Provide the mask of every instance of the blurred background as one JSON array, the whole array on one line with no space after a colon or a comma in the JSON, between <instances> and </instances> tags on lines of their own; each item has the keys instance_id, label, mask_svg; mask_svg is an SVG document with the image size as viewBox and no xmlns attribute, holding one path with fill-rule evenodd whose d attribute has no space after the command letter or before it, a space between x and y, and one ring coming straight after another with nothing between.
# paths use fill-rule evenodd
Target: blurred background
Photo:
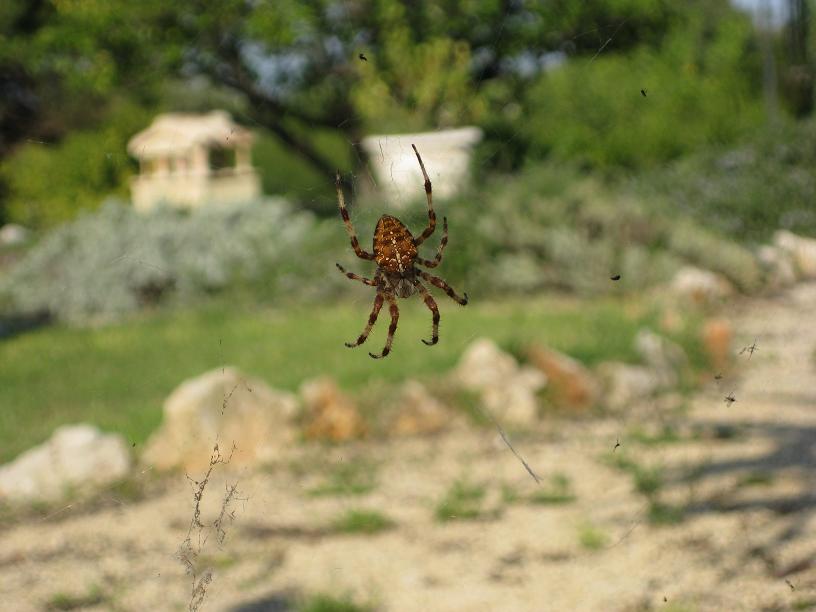
<instances>
[{"instance_id":1,"label":"blurred background","mask_svg":"<svg viewBox=\"0 0 816 612\"><path fill-rule=\"evenodd\" d=\"M810 0L467 0L153 1L7 0L0 8L0 548L0 586L13 610L719 610L816 610L816 394L816 330L816 122L813 118L816 59L816 8ZM416 143L432 181L439 224L420 255L432 259L448 222L449 244L435 273L471 302L463 308L432 287L441 313L439 345L427 347L432 315L418 297L403 301L392 354L377 362L390 319L385 310L365 345L349 351L373 308L374 289L343 277L334 264L371 278L374 264L355 257L337 208L336 170L363 249L369 249L378 217L395 214L418 236L428 221L422 177L410 146Z\"/></svg>"}]
</instances>

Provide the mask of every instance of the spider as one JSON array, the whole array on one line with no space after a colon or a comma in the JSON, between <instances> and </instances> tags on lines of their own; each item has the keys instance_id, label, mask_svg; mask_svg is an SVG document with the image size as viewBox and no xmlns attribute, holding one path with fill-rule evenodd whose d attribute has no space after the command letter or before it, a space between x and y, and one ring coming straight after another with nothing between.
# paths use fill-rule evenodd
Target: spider
<instances>
[{"instance_id":1,"label":"spider","mask_svg":"<svg viewBox=\"0 0 816 612\"><path fill-rule=\"evenodd\" d=\"M432 269L440 263L448 240L447 218L443 218L443 233L440 245L434 259L430 260L419 257L417 247L433 234L436 226L436 216L433 208L431 183L417 148L412 144L423 175L428 208L428 225L419 237L414 237L405 225L395 217L388 215L381 216L376 225L373 241L373 253L365 252L360 246L345 204L339 170L336 175L336 188L340 212L350 238L352 248L358 257L365 260L374 260L377 264L373 280L345 270L338 262L336 267L350 279L359 281L369 286L376 287L376 294L367 325L355 342L345 343L347 347L353 348L365 342L385 301L389 304L391 320L385 346L381 354L368 353L374 359L386 357L390 352L399 317L396 297L407 298L418 292L432 313L432 336L430 341L421 339L428 346L438 343L438 328L440 316L437 304L424 285L420 282L420 278L441 289L452 299L464 307L468 302L467 292L460 298L444 280L414 266L418 264Z\"/></svg>"}]
</instances>

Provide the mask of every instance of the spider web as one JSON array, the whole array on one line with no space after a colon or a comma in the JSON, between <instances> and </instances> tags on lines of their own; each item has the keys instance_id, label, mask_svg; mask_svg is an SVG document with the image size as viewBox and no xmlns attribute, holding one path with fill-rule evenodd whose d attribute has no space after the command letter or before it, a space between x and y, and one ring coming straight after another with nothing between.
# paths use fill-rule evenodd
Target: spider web
<instances>
[{"instance_id":1,"label":"spider web","mask_svg":"<svg viewBox=\"0 0 816 612\"><path fill-rule=\"evenodd\" d=\"M351 193L347 195L347 203L362 246L367 250L375 221L383 211L360 203L370 201L372 192L383 187L383 183L392 183L397 190L396 209L409 227L420 231L427 219L421 183L417 182L415 194L406 193L393 176L377 176L371 162L362 151L362 142L348 142L357 169L345 178L350 179ZM193 585L189 608L207 607L207 589L218 585L219 573L200 575L192 564L190 550L184 543L189 541L189 530L186 538L167 542L160 554L168 558L181 543L178 555L191 570ZM216 359L201 364L200 371L223 368L225 364L239 363L243 358L247 340L227 337L221 330L214 329L211 341L218 344L218 354ZM519 459L519 471L525 470L539 484L541 470L547 473L551 466L538 466L526 460L527 448L539 445L538 441L524 441L513 443L494 414L487 414L495 429L495 436ZM226 516L230 516L235 499L242 501L245 506L268 507L270 515L275 515L274 501L277 497L256 491L248 498L238 498L236 484L222 495L224 502L215 532L222 542L226 532L222 529ZM597 37L597 50L589 62L593 62L614 49L616 36L627 20L616 21L576 35L567 40L590 37ZM166 272L150 252L125 251L109 263L113 267L123 260L130 259L142 266ZM372 294L363 290L353 292L343 300L360 313L360 329L364 324L371 305ZM625 523L609 548L625 545L642 521L647 511L642 509ZM71 517L79 505L72 502L50 511L37 520L44 525L52 526ZM353 459L355 450L328 448L321 454L324 464L334 466L342 465ZM378 346L382 344L388 315L385 306L377 325L367 343ZM204 526L197 522L198 503L205 492L201 482L207 483L208 473L202 482L191 479L196 508L190 528ZM125 151L103 150L98 153L117 165L127 165L131 163ZM495 534L477 532L467 534L468 545L477 549L487 543ZM472 333L454 341L457 354L461 354L467 346L483 334L483 330L474 329ZM344 351L342 341L353 339L359 333L359 329L337 330L337 351ZM457 233L456 227L451 227L447 255L468 238ZM455 306L443 298L438 301L442 315L440 334L445 342L445 313ZM238 122L263 130L264 126L253 119L249 114L235 111ZM486 174L498 150L480 161L473 174ZM105 494L105 498L117 506L125 508L135 503L113 494ZM430 333L430 314L419 307L405 310L402 317L427 316ZM436 232L423 251L423 256L432 255L442 228L438 227ZM450 204L438 197L434 202L439 222ZM400 343L419 340L399 337L399 330L390 359L398 359ZM599 283L608 283L609 269L595 269L590 272L597 276ZM135 474L136 480L147 479L152 471L151 467L139 467ZM171 584L177 584L180 593L190 585L187 579L177 575ZM222 413L229 410L233 390L223 394ZM522 126L503 141L508 144L520 139ZM629 428L628 416L618 420L617 432ZM606 493L600 490L593 499L594 504L603 505ZM371 276L371 270L356 266L349 269L365 276ZM503 26L494 34L494 43L499 42L506 34ZM28 143L37 146L48 147L53 145L33 139L26 139ZM305 378L305 371L292 372L294 378ZM218 456L210 465L211 470L216 464L225 463ZM359 121L359 117L349 116L343 122ZM324 196L315 195L311 203L324 203L317 201ZM455 287L459 293L467 292L468 287ZM138 87L139 81L134 79L130 84L134 89ZM597 453L598 449L586 448L587 454ZM314 186L316 194L323 191L322 187ZM342 225L337 218L338 231L342 231ZM202 548L200 544L195 551L197 557ZM331 183L334 177L326 177L326 182ZM77 513L78 521L85 515ZM405 371L406 376L411 377L411 371ZM198 347L192 346L190 351L196 351ZM428 474L428 479L434 479L433 474ZM147 81L149 72L142 77ZM277 350L274 346L265 350ZM613 452L611 444L607 452ZM242 520L239 513L236 520ZM327 274L337 274L332 270Z\"/></svg>"}]
</instances>

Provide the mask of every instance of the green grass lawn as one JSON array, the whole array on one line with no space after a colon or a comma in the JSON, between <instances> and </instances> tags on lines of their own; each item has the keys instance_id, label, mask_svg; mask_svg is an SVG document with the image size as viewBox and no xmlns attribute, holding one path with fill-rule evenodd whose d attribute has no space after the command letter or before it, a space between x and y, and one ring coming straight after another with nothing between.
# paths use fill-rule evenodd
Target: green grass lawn
<instances>
[{"instance_id":1,"label":"green grass lawn","mask_svg":"<svg viewBox=\"0 0 816 612\"><path fill-rule=\"evenodd\" d=\"M631 341L640 325L655 323L656 313L644 303L614 299L584 301L562 298L542 298L472 304L463 308L439 299L441 311L440 344L428 348L419 339L430 337L431 315L420 302L401 302L401 316L392 354L383 360L371 360L367 351L381 351L389 321L385 308L368 343L352 351L342 344L360 334L371 308L368 296L331 305L259 309L219 302L196 310L162 310L107 327L78 329L54 325L0 342L0 461L6 461L49 436L57 425L85 421L124 434L131 442L141 443L160 422L162 401L183 380L226 364L235 366L275 387L295 390L304 379L328 373L345 389L354 390L375 378L396 382L409 377L427 378L444 373L456 364L464 348L473 340L484 335L513 351L535 341L560 349L591 365L603 359L636 360ZM684 345L692 344L690 330Z\"/></svg>"}]
</instances>

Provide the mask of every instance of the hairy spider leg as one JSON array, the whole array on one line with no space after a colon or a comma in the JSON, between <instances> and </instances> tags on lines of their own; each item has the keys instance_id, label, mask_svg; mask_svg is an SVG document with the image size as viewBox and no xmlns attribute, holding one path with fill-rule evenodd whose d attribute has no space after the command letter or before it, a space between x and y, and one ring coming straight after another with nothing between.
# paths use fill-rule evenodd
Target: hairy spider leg
<instances>
[{"instance_id":1,"label":"hairy spider leg","mask_svg":"<svg viewBox=\"0 0 816 612\"><path fill-rule=\"evenodd\" d=\"M399 317L399 311L396 300L392 294L388 293L385 296L389 303L389 307L391 318L391 322L389 326L385 347L380 355L369 353L372 358L377 359L382 358L388 355L391 349L394 334L397 328Z\"/></svg>"},{"instance_id":2,"label":"hairy spider leg","mask_svg":"<svg viewBox=\"0 0 816 612\"><path fill-rule=\"evenodd\" d=\"M443 217L443 233L440 245L436 254L433 260L429 260L421 258L417 258L417 263L429 268L434 268L441 262L444 250L447 245L448 239L448 226L446 217Z\"/></svg>"},{"instance_id":3,"label":"hairy spider leg","mask_svg":"<svg viewBox=\"0 0 816 612\"><path fill-rule=\"evenodd\" d=\"M440 315L436 302L425 287L419 281L415 279L414 284L422 296L426 305L432 313L432 337L430 341L422 339L422 342L430 346L437 344L439 338L438 331Z\"/></svg>"},{"instance_id":4,"label":"hairy spider leg","mask_svg":"<svg viewBox=\"0 0 816 612\"><path fill-rule=\"evenodd\" d=\"M358 257L365 260L374 260L374 255L365 251L361 248L353 226L350 219L345 203L342 187L340 174L338 170L336 173L336 187L339 207L342 218L350 238L352 247Z\"/></svg>"},{"instance_id":5,"label":"hairy spider leg","mask_svg":"<svg viewBox=\"0 0 816 612\"><path fill-rule=\"evenodd\" d=\"M429 222L427 227L420 236L414 238L414 244L418 246L424 242L429 237L433 234L436 224L436 215L433 208L432 193L432 185L422 160L415 145L411 144L418 160L424 179L424 186L427 198Z\"/></svg>"},{"instance_id":6,"label":"hairy spider leg","mask_svg":"<svg viewBox=\"0 0 816 612\"><path fill-rule=\"evenodd\" d=\"M384 295L382 291L378 290L374 301L373 308L370 314L366 327L354 343L350 343L346 342L345 345L350 348L358 346L366 341L371 330L376 322L379 313L384 301Z\"/></svg>"},{"instance_id":7,"label":"hairy spider leg","mask_svg":"<svg viewBox=\"0 0 816 612\"><path fill-rule=\"evenodd\" d=\"M380 284L376 274L374 279L369 279L348 271L342 266L338 263L336 263L337 268L351 280L358 280L366 285L373 286L377 286Z\"/></svg>"},{"instance_id":8,"label":"hairy spider leg","mask_svg":"<svg viewBox=\"0 0 816 612\"><path fill-rule=\"evenodd\" d=\"M464 307L468 302L468 297L467 293L464 293L464 297L459 297L451 287L442 279L421 270L417 270L418 274L427 281L438 288L442 289L449 297Z\"/></svg>"}]
</instances>

